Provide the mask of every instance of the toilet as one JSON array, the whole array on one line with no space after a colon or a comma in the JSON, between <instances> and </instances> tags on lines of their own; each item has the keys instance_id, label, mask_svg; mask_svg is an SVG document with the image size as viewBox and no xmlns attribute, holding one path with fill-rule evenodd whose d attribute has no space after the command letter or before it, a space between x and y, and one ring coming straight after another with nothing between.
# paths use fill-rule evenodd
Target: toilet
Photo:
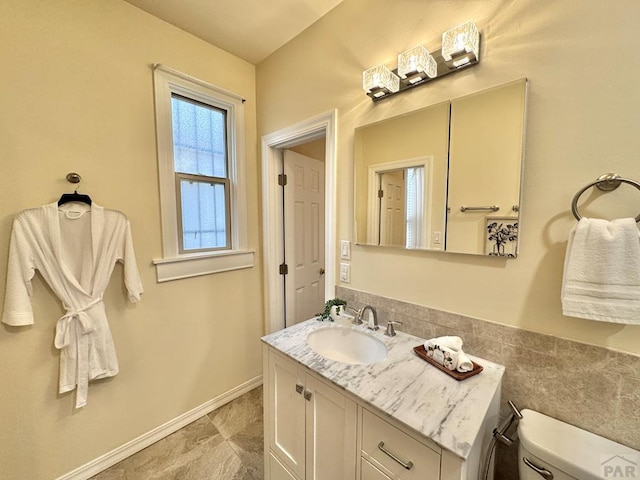
<instances>
[{"instance_id":1,"label":"toilet","mask_svg":"<svg viewBox=\"0 0 640 480\"><path fill-rule=\"evenodd\" d=\"M592 480L615 479L640 479L640 452L547 416L535 411L524 409L518 427L520 443L518 455L520 480Z\"/></svg>"}]
</instances>

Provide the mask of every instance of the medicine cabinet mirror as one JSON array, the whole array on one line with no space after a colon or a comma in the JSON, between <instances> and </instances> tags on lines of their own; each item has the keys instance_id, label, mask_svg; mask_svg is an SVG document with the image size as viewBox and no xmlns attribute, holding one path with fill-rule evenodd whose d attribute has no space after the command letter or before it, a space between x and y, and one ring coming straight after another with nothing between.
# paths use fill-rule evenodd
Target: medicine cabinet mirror
<instances>
[{"instance_id":1,"label":"medicine cabinet mirror","mask_svg":"<svg viewBox=\"0 0 640 480\"><path fill-rule=\"evenodd\" d=\"M355 210L356 244L421 249L515 258L517 249L527 84L526 78L517 81L357 128L355 134Z\"/></svg>"}]
</instances>

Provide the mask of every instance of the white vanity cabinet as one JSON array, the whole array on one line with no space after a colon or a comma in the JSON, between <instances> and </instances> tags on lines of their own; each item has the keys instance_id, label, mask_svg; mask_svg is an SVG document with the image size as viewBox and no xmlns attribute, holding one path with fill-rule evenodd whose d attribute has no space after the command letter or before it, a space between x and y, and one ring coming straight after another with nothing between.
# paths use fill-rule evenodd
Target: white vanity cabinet
<instances>
[{"instance_id":1,"label":"white vanity cabinet","mask_svg":"<svg viewBox=\"0 0 640 480\"><path fill-rule=\"evenodd\" d=\"M316 480L355 479L356 467L355 449L357 430L357 407L354 401L347 398L308 369L271 349L266 349L264 362L265 370L265 479L270 480Z\"/></svg>"},{"instance_id":2,"label":"white vanity cabinet","mask_svg":"<svg viewBox=\"0 0 640 480\"><path fill-rule=\"evenodd\" d=\"M264 414L265 428L265 480L477 480L499 414L500 388L504 367L476 357L484 368L481 374L458 383L414 354L413 348L425 340L399 332L394 338L384 337L382 332L364 332L382 341L388 349L386 359L369 364L348 364L330 360L313 351L307 341L310 334L321 329L353 329L362 332L361 327L336 325L310 320L263 337Z\"/></svg>"}]
</instances>

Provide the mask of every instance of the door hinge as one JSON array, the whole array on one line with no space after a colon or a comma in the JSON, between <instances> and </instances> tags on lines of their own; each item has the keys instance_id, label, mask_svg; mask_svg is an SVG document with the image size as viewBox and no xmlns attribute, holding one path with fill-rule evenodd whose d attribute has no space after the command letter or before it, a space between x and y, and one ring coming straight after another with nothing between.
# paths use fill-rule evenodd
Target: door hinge
<instances>
[{"instance_id":1,"label":"door hinge","mask_svg":"<svg viewBox=\"0 0 640 480\"><path fill-rule=\"evenodd\" d=\"M288 273L288 265L285 263L279 265L279 274L282 275L287 275Z\"/></svg>"},{"instance_id":2,"label":"door hinge","mask_svg":"<svg viewBox=\"0 0 640 480\"><path fill-rule=\"evenodd\" d=\"M287 185L287 175L285 174L278 174L278 185L283 186Z\"/></svg>"},{"instance_id":3,"label":"door hinge","mask_svg":"<svg viewBox=\"0 0 640 480\"><path fill-rule=\"evenodd\" d=\"M383 190L381 189L379 190L378 191L378 198L383 198Z\"/></svg>"}]
</instances>

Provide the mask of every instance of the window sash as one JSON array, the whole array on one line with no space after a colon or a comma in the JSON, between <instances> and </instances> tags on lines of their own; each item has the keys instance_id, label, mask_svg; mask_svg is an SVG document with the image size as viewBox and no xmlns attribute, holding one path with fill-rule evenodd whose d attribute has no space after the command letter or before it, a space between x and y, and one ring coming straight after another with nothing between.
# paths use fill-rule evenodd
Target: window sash
<instances>
[{"instance_id":1,"label":"window sash","mask_svg":"<svg viewBox=\"0 0 640 480\"><path fill-rule=\"evenodd\" d=\"M179 254L186 254L210 251L227 250L232 249L231 232L231 216L229 196L230 186L229 179L225 178L175 173L176 191L176 198L178 218L179 248ZM201 248L185 248L185 236L190 233L198 234L209 233L216 233L219 222L214 218L215 227L205 230L201 229L190 232L186 232L184 222L182 181L186 181L190 183L205 184L213 186L222 185L224 190L224 236L225 238L224 245L216 246L209 246ZM202 217L198 214L199 224L202 228ZM202 206L199 202L195 207L198 209Z\"/></svg>"},{"instance_id":2,"label":"window sash","mask_svg":"<svg viewBox=\"0 0 640 480\"><path fill-rule=\"evenodd\" d=\"M229 154L231 146L229 142L229 133L233 127L230 121L231 116L228 108L219 106L212 102L207 102L196 99L195 95L189 96L172 92L171 97L173 145L173 165L176 172L192 174L201 174L211 176L229 177ZM212 138L199 140L198 128L193 129L187 128L190 133L195 134L195 138L185 140L182 134L182 128L189 125L173 124L176 113L174 109L173 100L192 105L211 113L216 113L222 116L222 127L221 138L216 140ZM177 161L178 151L191 151L197 158L201 153L210 159L211 164L207 166L200 164L200 160L196 158L194 169L180 169L178 163L183 164L183 161ZM193 110L194 117L192 119L193 125L197 124L198 110ZM216 163L215 156L223 159L221 163ZM211 123L209 133L215 129L215 125ZM177 133L180 138L175 138ZM222 173L220 166L224 170Z\"/></svg>"}]
</instances>

